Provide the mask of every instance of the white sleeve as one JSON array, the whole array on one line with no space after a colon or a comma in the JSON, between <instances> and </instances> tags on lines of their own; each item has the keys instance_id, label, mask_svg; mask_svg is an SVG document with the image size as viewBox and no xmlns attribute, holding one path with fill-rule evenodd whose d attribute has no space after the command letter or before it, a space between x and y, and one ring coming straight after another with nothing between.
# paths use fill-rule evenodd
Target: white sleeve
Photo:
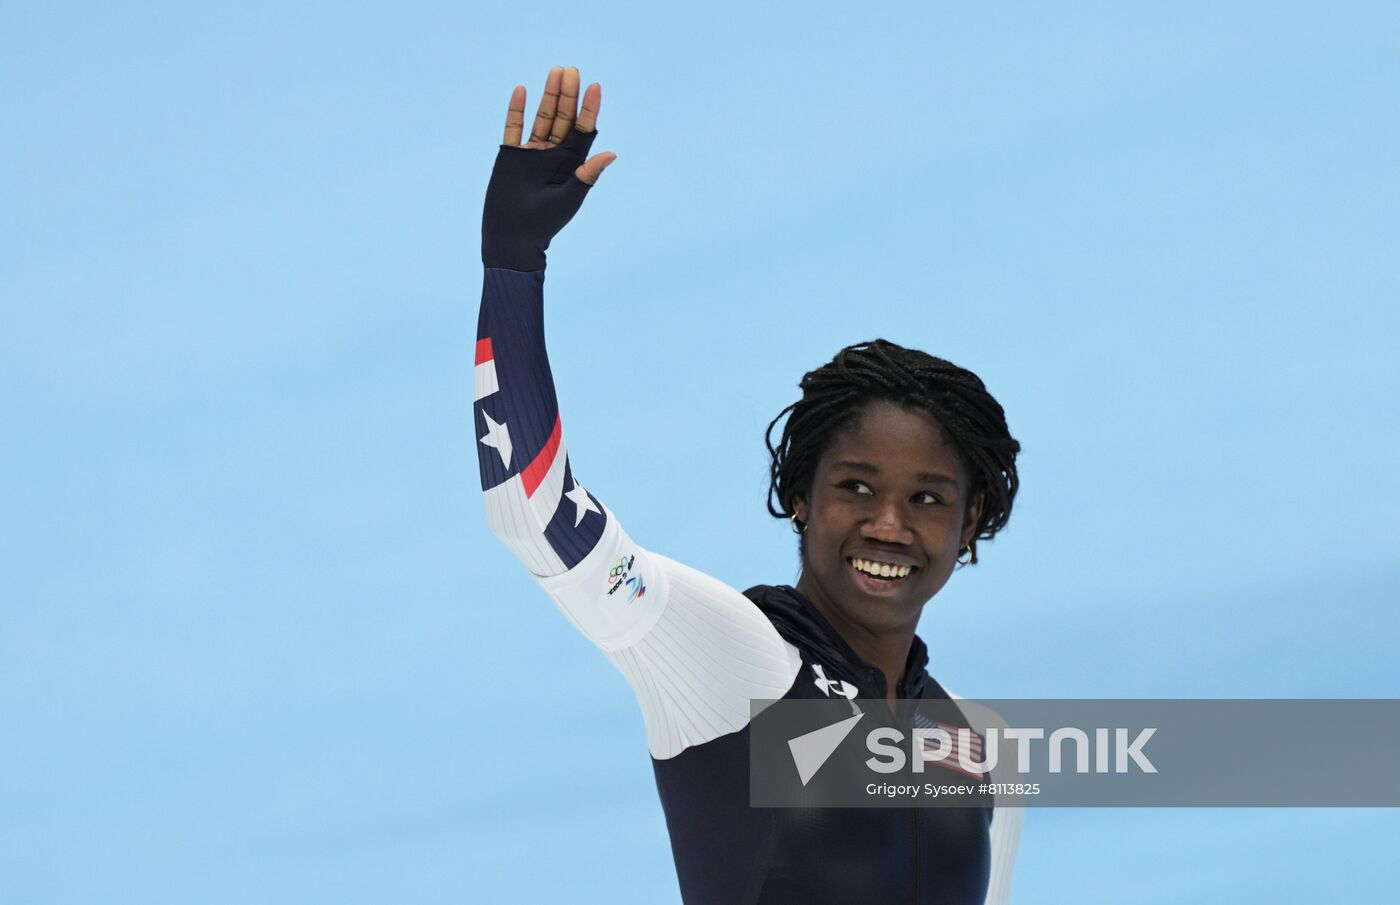
<instances>
[{"instance_id":1,"label":"white sleeve","mask_svg":"<svg viewBox=\"0 0 1400 905\"><path fill-rule=\"evenodd\" d=\"M1024 818L1024 807L997 806L994 810L991 828L991 867L990 880L985 905L1004 905L1008 904L1012 870Z\"/></svg>"},{"instance_id":2,"label":"white sleeve","mask_svg":"<svg viewBox=\"0 0 1400 905\"><path fill-rule=\"evenodd\" d=\"M750 721L750 700L782 698L790 688L800 667L800 656L747 597L717 579L636 545L620 526L615 516L604 507L607 522L598 544L582 561L561 575L535 577L571 622L603 651L630 683L642 709L651 753L658 759L672 758L686 748L741 729Z\"/></svg>"},{"instance_id":3,"label":"white sleeve","mask_svg":"<svg viewBox=\"0 0 1400 905\"><path fill-rule=\"evenodd\" d=\"M490 529L522 561L577 628L604 651L632 685L643 710L651 752L658 758L671 758L688 747L740 729L749 721L750 699L779 699L791 687L801 660L756 606L732 587L635 545L608 509L579 483L572 469L545 346L543 320L543 273L489 268L485 271L475 353L473 403L482 490Z\"/></svg>"}]
</instances>

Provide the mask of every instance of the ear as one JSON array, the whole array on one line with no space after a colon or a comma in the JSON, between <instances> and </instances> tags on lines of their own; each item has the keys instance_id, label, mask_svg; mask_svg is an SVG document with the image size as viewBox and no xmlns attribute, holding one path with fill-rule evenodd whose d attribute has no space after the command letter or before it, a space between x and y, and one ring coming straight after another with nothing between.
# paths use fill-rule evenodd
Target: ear
<instances>
[{"instance_id":1,"label":"ear","mask_svg":"<svg viewBox=\"0 0 1400 905\"><path fill-rule=\"evenodd\" d=\"M975 536L977 526L984 508L986 496L985 491L979 491L973 495L965 509L961 531L959 549L966 548Z\"/></svg>"},{"instance_id":2,"label":"ear","mask_svg":"<svg viewBox=\"0 0 1400 905\"><path fill-rule=\"evenodd\" d=\"M792 508L794 514L800 522L807 523L809 506L805 495L801 494L795 494L792 498Z\"/></svg>"}]
</instances>

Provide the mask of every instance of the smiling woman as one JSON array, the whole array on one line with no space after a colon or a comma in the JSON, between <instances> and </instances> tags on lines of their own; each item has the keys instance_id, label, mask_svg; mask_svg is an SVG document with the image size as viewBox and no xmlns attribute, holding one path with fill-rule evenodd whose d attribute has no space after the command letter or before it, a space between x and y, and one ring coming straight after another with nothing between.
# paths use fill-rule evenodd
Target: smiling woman
<instances>
[{"instance_id":1,"label":"smiling woman","mask_svg":"<svg viewBox=\"0 0 1400 905\"><path fill-rule=\"evenodd\" d=\"M684 901L688 905L895 902L968 904L1005 901L1020 822L1019 811L993 807L876 809L754 808L748 802L751 700L845 698L940 699L950 696L926 671L927 649L914 632L924 605L947 581L963 553L975 563L977 539L989 539L1005 524L1017 488L1016 453L1000 407L973 374L934 357L879 340L850 347L802 380L803 397L770 425L788 417L773 453L769 509L801 534L802 574L797 586L759 586L743 592L638 545L625 533L614 514L581 485L570 464L543 337L544 253L615 155L589 155L601 100L600 86L588 86L580 113L578 70L552 69L528 139L523 144L525 91L516 87L486 198L482 244L485 275L477 338L474 400L480 470L489 523L569 618L623 673L640 702Z\"/></svg>"},{"instance_id":2,"label":"smiling woman","mask_svg":"<svg viewBox=\"0 0 1400 905\"><path fill-rule=\"evenodd\" d=\"M976 375L944 360L882 340L843 348L831 363L803 377L803 398L787 408L769 425L768 444L772 459L769 510L776 516L789 518L801 536L802 573L796 589L821 612L863 659L888 675L900 675L924 604L944 586L957 563L976 563L978 539L991 539L1007 522L1019 483L1015 463L1020 444L1008 432L1003 410ZM773 445L771 433L787 415L780 443ZM891 684L886 696L897 697Z\"/></svg>"},{"instance_id":3,"label":"smiling woman","mask_svg":"<svg viewBox=\"0 0 1400 905\"><path fill-rule=\"evenodd\" d=\"M933 417L886 402L869 403L852 426L833 439L820 458L808 491L793 495L793 524L803 526L802 573L796 589L814 604L862 657L887 675L897 675L924 604L948 581L960 551L967 549L982 507L983 495L972 496L960 458Z\"/></svg>"}]
</instances>

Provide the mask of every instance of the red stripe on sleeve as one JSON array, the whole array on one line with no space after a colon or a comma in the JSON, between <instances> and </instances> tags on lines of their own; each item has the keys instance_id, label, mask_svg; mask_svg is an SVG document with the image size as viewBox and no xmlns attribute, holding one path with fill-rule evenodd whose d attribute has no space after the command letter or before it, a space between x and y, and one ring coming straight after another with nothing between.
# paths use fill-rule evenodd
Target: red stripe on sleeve
<instances>
[{"instance_id":1,"label":"red stripe on sleeve","mask_svg":"<svg viewBox=\"0 0 1400 905\"><path fill-rule=\"evenodd\" d=\"M492 341L490 337L477 340L475 355L475 364L479 365L488 361L492 361L494 357L493 352Z\"/></svg>"},{"instance_id":2,"label":"red stripe on sleeve","mask_svg":"<svg viewBox=\"0 0 1400 905\"><path fill-rule=\"evenodd\" d=\"M558 414L552 431L544 446L539 453L521 473L522 483L527 497L531 497L550 470L556 456L562 435L562 423Z\"/></svg>"}]
</instances>

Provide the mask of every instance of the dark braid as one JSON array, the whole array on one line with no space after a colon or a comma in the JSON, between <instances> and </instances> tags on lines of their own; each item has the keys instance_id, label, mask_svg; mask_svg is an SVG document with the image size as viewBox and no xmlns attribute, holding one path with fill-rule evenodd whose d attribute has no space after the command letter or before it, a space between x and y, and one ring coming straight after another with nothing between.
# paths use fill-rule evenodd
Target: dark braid
<instances>
[{"instance_id":1,"label":"dark braid","mask_svg":"<svg viewBox=\"0 0 1400 905\"><path fill-rule=\"evenodd\" d=\"M977 493L985 493L984 506L970 545L970 563L977 562L977 539L990 539L1006 525L1019 484L1015 461L1021 445L1009 433L1003 410L976 375L945 360L880 339L843 348L831 362L804 375L800 383L804 396L778 414L764 435L771 458L768 509L777 518L791 518L793 496L809 492L817 462L834 435L853 424L868 402L887 401L924 410L934 417L960 453L971 479L969 502ZM771 435L784 416L788 416L777 446Z\"/></svg>"}]
</instances>

